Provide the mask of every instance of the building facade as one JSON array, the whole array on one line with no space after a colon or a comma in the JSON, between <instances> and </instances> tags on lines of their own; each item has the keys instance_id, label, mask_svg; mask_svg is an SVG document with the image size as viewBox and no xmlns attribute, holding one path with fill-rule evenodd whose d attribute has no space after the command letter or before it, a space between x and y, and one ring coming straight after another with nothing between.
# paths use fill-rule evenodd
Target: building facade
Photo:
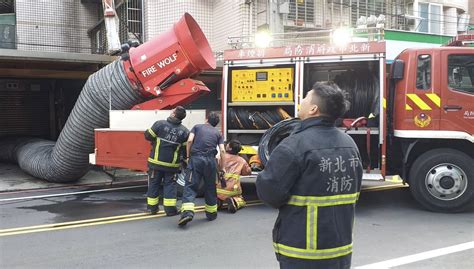
<instances>
[{"instance_id":1,"label":"building facade","mask_svg":"<svg viewBox=\"0 0 474 269\"><path fill-rule=\"evenodd\" d=\"M275 33L303 32L334 29L341 27L361 28L376 25L384 25L390 60L401 48L421 46L439 46L455 35L467 30L473 5L468 6L468 0L272 0L115 0L120 26L120 41L135 40L145 42L171 28L184 12L189 12L198 22L206 35L217 58L221 59L223 50L231 48L228 37L235 37L236 43L253 38L258 31L268 31ZM34 135L56 139L87 77L116 58L107 55L106 36L101 0L0 0L0 135ZM205 82L212 91L210 95L190 104L188 108L205 108L212 110L220 110L220 70L204 73L198 78Z\"/></svg>"}]
</instances>

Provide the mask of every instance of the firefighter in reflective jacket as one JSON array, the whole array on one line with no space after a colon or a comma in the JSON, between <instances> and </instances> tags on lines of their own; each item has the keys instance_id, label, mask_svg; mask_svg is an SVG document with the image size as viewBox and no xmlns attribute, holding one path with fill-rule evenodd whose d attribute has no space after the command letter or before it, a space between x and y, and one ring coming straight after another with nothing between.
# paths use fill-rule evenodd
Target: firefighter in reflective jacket
<instances>
[{"instance_id":1,"label":"firefighter in reflective jacket","mask_svg":"<svg viewBox=\"0 0 474 269\"><path fill-rule=\"evenodd\" d=\"M301 124L291 135L283 140L273 151L265 168L258 176L256 183L258 196L267 204L280 210L273 231L273 245L281 268L351 268L352 236L355 204L358 198L361 186L362 172L361 158L357 147L351 137L334 127L335 120L344 114L348 105L343 93L334 83L315 83L302 102L298 116L302 119Z\"/></svg>"},{"instance_id":2,"label":"firefighter in reflective jacket","mask_svg":"<svg viewBox=\"0 0 474 269\"><path fill-rule=\"evenodd\" d=\"M251 170L249 165L244 158L238 155L242 148L241 143L236 140L231 140L226 146L225 165L223 173L219 175L219 179L217 183L217 190L218 204L221 205L224 201L227 203L229 212L234 213L239 209L245 206L245 201L242 196L242 190L240 182L240 175L251 175Z\"/></svg>"},{"instance_id":3,"label":"firefighter in reflective jacket","mask_svg":"<svg viewBox=\"0 0 474 269\"><path fill-rule=\"evenodd\" d=\"M159 201L160 195L163 195L163 204L166 215L171 216L176 215L178 212L176 207L177 187L175 179L175 175L179 169L182 156L184 156L186 142L189 134L189 130L181 124L182 120L186 117L186 110L182 107L178 105L171 113L167 120L161 120L154 123L152 127L145 131L145 138L151 142L151 151L148 160L149 175L147 197L147 210L152 214L159 212Z\"/></svg>"}]
</instances>

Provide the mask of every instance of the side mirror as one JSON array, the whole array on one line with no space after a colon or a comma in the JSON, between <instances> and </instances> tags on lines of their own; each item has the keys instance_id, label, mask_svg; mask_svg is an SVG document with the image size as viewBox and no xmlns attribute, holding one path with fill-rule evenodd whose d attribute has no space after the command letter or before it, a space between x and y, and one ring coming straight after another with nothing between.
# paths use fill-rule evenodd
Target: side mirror
<instances>
[{"instance_id":1,"label":"side mirror","mask_svg":"<svg viewBox=\"0 0 474 269\"><path fill-rule=\"evenodd\" d=\"M404 77L404 61L399 59L396 59L392 64L390 75L390 78L396 80L402 80Z\"/></svg>"}]
</instances>

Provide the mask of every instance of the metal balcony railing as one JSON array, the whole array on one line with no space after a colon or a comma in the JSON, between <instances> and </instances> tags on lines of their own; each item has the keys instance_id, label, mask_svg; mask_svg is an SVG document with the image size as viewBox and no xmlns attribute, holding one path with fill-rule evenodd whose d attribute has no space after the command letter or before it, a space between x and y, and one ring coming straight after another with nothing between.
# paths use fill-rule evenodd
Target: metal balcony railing
<instances>
[{"instance_id":1,"label":"metal balcony railing","mask_svg":"<svg viewBox=\"0 0 474 269\"><path fill-rule=\"evenodd\" d=\"M337 42L336 39L345 38L347 42L372 41L379 41L384 40L384 29L379 27L368 27L366 28L358 29L350 28L344 29L343 33L339 32L339 30L326 30L306 31L294 32L278 33L269 35L269 42L265 45L268 47L279 47L295 45L299 45L321 43L328 43ZM238 36L228 37L228 43L233 49L250 48L258 47L257 35L248 35L244 36Z\"/></svg>"},{"instance_id":2,"label":"metal balcony railing","mask_svg":"<svg viewBox=\"0 0 474 269\"><path fill-rule=\"evenodd\" d=\"M124 0L122 1L116 1L116 10L119 21L119 37L121 42L125 43L130 40L135 40L142 44L143 40L143 23L142 0ZM102 18L97 24L88 31L88 34L91 40L91 53L96 54L103 54L108 53L105 24Z\"/></svg>"}]
</instances>

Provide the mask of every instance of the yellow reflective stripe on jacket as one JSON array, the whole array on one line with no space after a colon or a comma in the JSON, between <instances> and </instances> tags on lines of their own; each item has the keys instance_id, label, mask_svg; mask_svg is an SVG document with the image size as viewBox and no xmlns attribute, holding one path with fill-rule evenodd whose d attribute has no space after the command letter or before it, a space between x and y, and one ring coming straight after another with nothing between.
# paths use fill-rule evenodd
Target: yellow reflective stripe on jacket
<instances>
[{"instance_id":1,"label":"yellow reflective stripe on jacket","mask_svg":"<svg viewBox=\"0 0 474 269\"><path fill-rule=\"evenodd\" d=\"M193 203L183 203L181 207L181 211L190 211L194 212L194 210L195 204Z\"/></svg>"},{"instance_id":2,"label":"yellow reflective stripe on jacket","mask_svg":"<svg viewBox=\"0 0 474 269\"><path fill-rule=\"evenodd\" d=\"M308 259L329 259L347 255L352 252L352 243L348 245L336 248L317 250L319 249L303 249L291 247L278 243L274 243L274 248L276 252L282 255L295 258Z\"/></svg>"},{"instance_id":3,"label":"yellow reflective stripe on jacket","mask_svg":"<svg viewBox=\"0 0 474 269\"><path fill-rule=\"evenodd\" d=\"M153 205L157 205L159 201L159 197L154 198L150 197L147 197L147 204L153 206Z\"/></svg>"},{"instance_id":4,"label":"yellow reflective stripe on jacket","mask_svg":"<svg viewBox=\"0 0 474 269\"><path fill-rule=\"evenodd\" d=\"M297 248L274 242L275 252L289 257L305 259L329 259L347 255L352 252L352 242L351 244L335 248L327 249L318 249L317 244L318 236L317 232L318 224L318 207L336 206L346 204L354 204L357 200L359 196L359 193L355 193L351 194L345 194L329 196L303 196L295 195L291 196L288 205L299 206L306 206L307 215L306 224L306 249Z\"/></svg>"},{"instance_id":5,"label":"yellow reflective stripe on jacket","mask_svg":"<svg viewBox=\"0 0 474 269\"><path fill-rule=\"evenodd\" d=\"M174 154L173 161L172 163L160 161L158 160L159 152L159 147L161 143L161 139L160 138L156 138L156 141L154 158L148 158L148 162L163 166L168 167L177 168L181 165L178 163L176 163L180 146L178 144L178 148L175 150Z\"/></svg>"},{"instance_id":6,"label":"yellow reflective stripe on jacket","mask_svg":"<svg viewBox=\"0 0 474 269\"><path fill-rule=\"evenodd\" d=\"M218 195L219 194L225 195L228 196L232 196L239 195L243 192L241 190L237 191L230 191L222 189L218 189L220 188L216 189Z\"/></svg>"},{"instance_id":7,"label":"yellow reflective stripe on jacket","mask_svg":"<svg viewBox=\"0 0 474 269\"><path fill-rule=\"evenodd\" d=\"M148 158L148 161L155 164L161 165L166 167L170 167L177 168L181 165L180 164L176 164L165 162L160 161L150 158Z\"/></svg>"},{"instance_id":8,"label":"yellow reflective stripe on jacket","mask_svg":"<svg viewBox=\"0 0 474 269\"><path fill-rule=\"evenodd\" d=\"M177 199L172 199L164 198L163 201L163 205L166 206L176 206Z\"/></svg>"},{"instance_id":9,"label":"yellow reflective stripe on jacket","mask_svg":"<svg viewBox=\"0 0 474 269\"><path fill-rule=\"evenodd\" d=\"M288 202L289 205L302 206L332 206L346 204L351 204L356 202L360 193L354 193L352 194L346 194L330 196L304 196L292 195Z\"/></svg>"},{"instance_id":10,"label":"yellow reflective stripe on jacket","mask_svg":"<svg viewBox=\"0 0 474 269\"><path fill-rule=\"evenodd\" d=\"M155 152L154 157L152 160L158 160L159 147L161 142L162 141L158 138L156 138L155 148ZM150 161L150 158L149 159Z\"/></svg>"},{"instance_id":11,"label":"yellow reflective stripe on jacket","mask_svg":"<svg viewBox=\"0 0 474 269\"><path fill-rule=\"evenodd\" d=\"M237 179L238 180L240 179L240 175L231 173L226 173L225 172L224 177Z\"/></svg>"},{"instance_id":12,"label":"yellow reflective stripe on jacket","mask_svg":"<svg viewBox=\"0 0 474 269\"><path fill-rule=\"evenodd\" d=\"M156 138L157 136L153 130L151 129L153 128L149 128L148 131L152 136L152 137Z\"/></svg>"},{"instance_id":13,"label":"yellow reflective stripe on jacket","mask_svg":"<svg viewBox=\"0 0 474 269\"><path fill-rule=\"evenodd\" d=\"M181 144L178 144L178 145L174 153L172 164L176 164L178 156L179 151L181 146Z\"/></svg>"},{"instance_id":14,"label":"yellow reflective stripe on jacket","mask_svg":"<svg viewBox=\"0 0 474 269\"><path fill-rule=\"evenodd\" d=\"M215 205L210 206L210 205L205 204L205 211L210 213L214 213L217 212L217 204Z\"/></svg>"},{"instance_id":15,"label":"yellow reflective stripe on jacket","mask_svg":"<svg viewBox=\"0 0 474 269\"><path fill-rule=\"evenodd\" d=\"M309 249L316 249L317 239L317 220L318 212L317 207L313 206L307 206L307 220L306 225L307 223L306 232L306 248Z\"/></svg>"}]
</instances>

